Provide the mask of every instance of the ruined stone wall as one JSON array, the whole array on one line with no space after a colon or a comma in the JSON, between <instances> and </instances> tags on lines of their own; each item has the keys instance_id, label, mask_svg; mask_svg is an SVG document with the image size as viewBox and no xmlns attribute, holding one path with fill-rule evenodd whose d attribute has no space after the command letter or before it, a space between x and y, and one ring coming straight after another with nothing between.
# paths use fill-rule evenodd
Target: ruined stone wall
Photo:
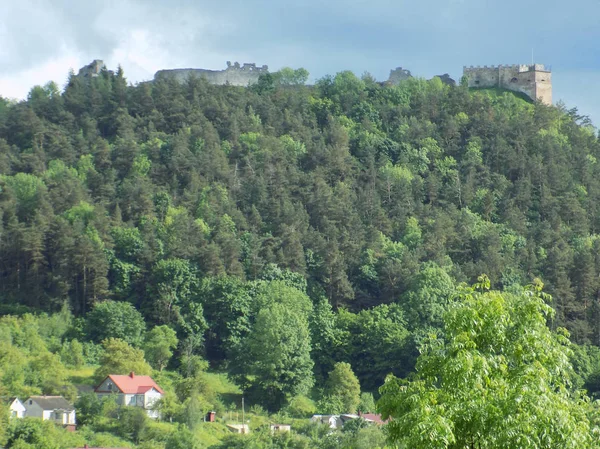
<instances>
[{"instance_id":1,"label":"ruined stone wall","mask_svg":"<svg viewBox=\"0 0 600 449\"><path fill-rule=\"evenodd\" d=\"M408 70L401 67L397 67L396 69L392 69L390 72L389 78L388 79L388 83L395 85L399 84L402 81L412 77L411 72Z\"/></svg>"},{"instance_id":2,"label":"ruined stone wall","mask_svg":"<svg viewBox=\"0 0 600 449\"><path fill-rule=\"evenodd\" d=\"M78 73L78 76L89 77L95 77L99 75L102 70L106 68L105 63L101 60L93 60L91 63L81 68Z\"/></svg>"},{"instance_id":3,"label":"ruined stone wall","mask_svg":"<svg viewBox=\"0 0 600 449\"><path fill-rule=\"evenodd\" d=\"M490 67L486 66L482 67L465 67L463 69L463 76L466 76L468 80L468 87L499 87L499 73L496 67Z\"/></svg>"},{"instance_id":4,"label":"ruined stone wall","mask_svg":"<svg viewBox=\"0 0 600 449\"><path fill-rule=\"evenodd\" d=\"M517 92L523 93L533 100L539 100L546 104L552 104L552 96L551 71L541 64L533 64L531 65L508 65L476 67L463 67L463 74L467 79L469 87L498 87Z\"/></svg>"},{"instance_id":5,"label":"ruined stone wall","mask_svg":"<svg viewBox=\"0 0 600 449\"><path fill-rule=\"evenodd\" d=\"M154 76L154 80L171 78L183 83L191 76L195 76L205 78L209 83L217 85L223 85L227 84L237 86L247 86L257 82L261 74L269 73L268 66L257 67L255 63L245 63L241 66L237 62L233 64L227 61L227 68L221 71L201 69L182 69L160 70Z\"/></svg>"}]
</instances>

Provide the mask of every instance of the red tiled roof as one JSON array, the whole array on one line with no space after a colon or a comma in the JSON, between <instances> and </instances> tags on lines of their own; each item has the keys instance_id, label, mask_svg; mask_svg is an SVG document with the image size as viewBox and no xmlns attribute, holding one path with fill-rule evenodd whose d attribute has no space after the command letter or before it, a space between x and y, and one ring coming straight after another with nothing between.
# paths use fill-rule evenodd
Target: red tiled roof
<instances>
[{"instance_id":1,"label":"red tiled roof","mask_svg":"<svg viewBox=\"0 0 600 449\"><path fill-rule=\"evenodd\" d=\"M143 394L153 388L157 390L159 393L164 394L164 392L155 382L150 376L139 376L131 373L128 375L110 375L108 376L119 390L123 393L128 394ZM98 387L94 391L99 392ZM104 379L100 384L104 383Z\"/></svg>"},{"instance_id":2,"label":"red tiled roof","mask_svg":"<svg viewBox=\"0 0 600 449\"><path fill-rule=\"evenodd\" d=\"M366 413L360 413L359 415L361 418L375 422L377 424L383 424L387 422L388 421L383 421L381 416L380 414Z\"/></svg>"}]
</instances>

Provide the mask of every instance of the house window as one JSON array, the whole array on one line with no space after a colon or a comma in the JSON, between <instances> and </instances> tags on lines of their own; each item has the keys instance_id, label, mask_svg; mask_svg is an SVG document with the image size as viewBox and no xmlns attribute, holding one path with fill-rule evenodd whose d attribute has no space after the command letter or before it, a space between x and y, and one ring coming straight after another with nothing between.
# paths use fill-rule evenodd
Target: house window
<instances>
[{"instance_id":1,"label":"house window","mask_svg":"<svg viewBox=\"0 0 600 449\"><path fill-rule=\"evenodd\" d=\"M478 85L480 83L479 80L476 80L475 83L476 84Z\"/></svg>"},{"instance_id":2,"label":"house window","mask_svg":"<svg viewBox=\"0 0 600 449\"><path fill-rule=\"evenodd\" d=\"M34 401L30 400L29 401L29 405L32 405L32 402Z\"/></svg>"},{"instance_id":3,"label":"house window","mask_svg":"<svg viewBox=\"0 0 600 449\"><path fill-rule=\"evenodd\" d=\"M517 82L518 81L516 77L513 77L511 80L511 82Z\"/></svg>"}]
</instances>

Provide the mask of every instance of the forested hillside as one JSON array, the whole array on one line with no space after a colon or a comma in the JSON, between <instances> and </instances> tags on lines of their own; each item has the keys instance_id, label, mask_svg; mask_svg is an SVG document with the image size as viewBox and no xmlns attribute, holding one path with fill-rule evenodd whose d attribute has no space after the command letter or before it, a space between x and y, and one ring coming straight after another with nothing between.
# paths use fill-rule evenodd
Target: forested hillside
<instances>
[{"instance_id":1,"label":"forested hillside","mask_svg":"<svg viewBox=\"0 0 600 449\"><path fill-rule=\"evenodd\" d=\"M580 387L600 366L600 268L600 146L596 132L575 110L532 104L510 93L447 86L439 80L408 79L396 86L379 84L371 77L342 72L306 87L304 71L283 70L249 88L210 85L200 78L181 83L165 80L128 86L122 70L88 79L71 74L63 92L54 83L33 88L25 102L0 101L0 312L9 316L0 319L0 337L20 350L24 368L42 356L72 367L88 365L116 369L106 354L131 351L143 370L179 372L160 379L178 389L172 400L181 407L198 385L192 382L206 359L212 370L226 372L252 402L272 411L307 406L306 410L338 412L372 405L369 395L345 398L331 378L358 379L363 392L377 394L387 374L405 376L413 371L420 343L427 333L440 331L444 314L460 283L472 284L485 272L493 288L515 293L540 277L556 311L549 328L566 327L577 346L574 358ZM20 395L36 392L70 394L63 385L30 376L14 377L8 349L0 347L0 393ZM58 321L35 350L21 334L28 321L43 334L46 320ZM205 401L216 408L216 396Z\"/></svg>"}]
</instances>

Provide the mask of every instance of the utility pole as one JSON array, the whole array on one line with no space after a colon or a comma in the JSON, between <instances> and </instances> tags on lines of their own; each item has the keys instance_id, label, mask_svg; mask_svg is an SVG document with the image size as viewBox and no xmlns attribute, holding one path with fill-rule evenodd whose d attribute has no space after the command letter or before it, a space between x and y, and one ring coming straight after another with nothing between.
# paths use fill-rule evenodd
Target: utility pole
<instances>
[{"instance_id":1,"label":"utility pole","mask_svg":"<svg viewBox=\"0 0 600 449\"><path fill-rule=\"evenodd\" d=\"M245 421L245 414L244 401L244 397L242 397L242 417L243 415L242 422L242 433L246 434Z\"/></svg>"}]
</instances>

